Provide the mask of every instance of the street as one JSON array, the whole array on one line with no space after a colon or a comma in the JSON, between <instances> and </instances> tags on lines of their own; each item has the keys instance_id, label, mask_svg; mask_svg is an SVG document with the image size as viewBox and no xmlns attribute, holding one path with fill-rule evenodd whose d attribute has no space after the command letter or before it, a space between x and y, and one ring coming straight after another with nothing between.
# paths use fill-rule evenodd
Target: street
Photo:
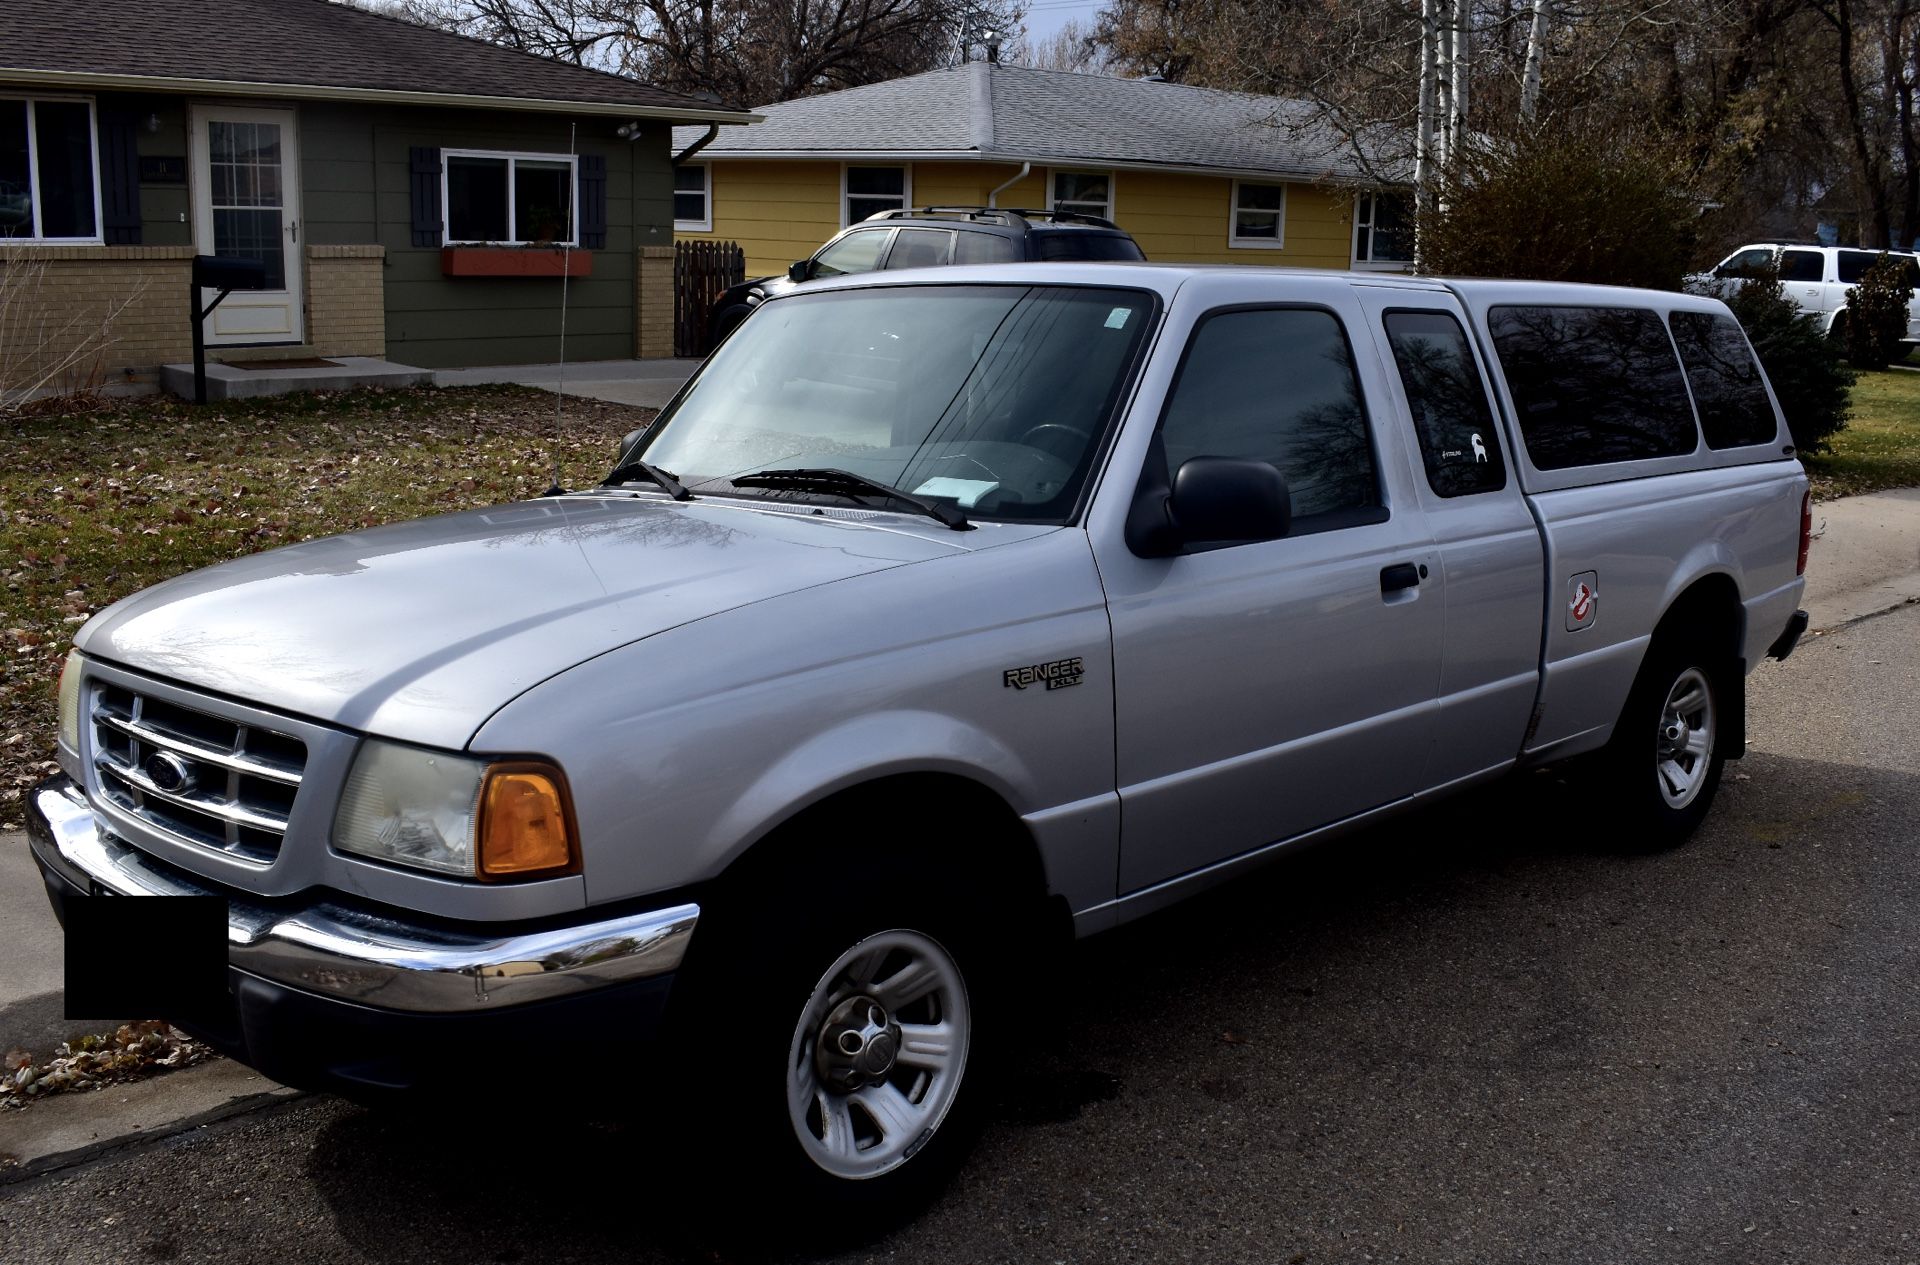
<instances>
[{"instance_id":1,"label":"street","mask_svg":"<svg viewBox=\"0 0 1920 1265\"><path fill-rule=\"evenodd\" d=\"M1908 1261L1920 1259L1920 1061L1912 982L1920 972L1920 858L1914 847L1920 803L1920 607L1909 606L1814 639L1751 679L1750 755L1730 766L1713 815L1689 847L1663 856L1621 854L1594 828L1584 794L1550 776L1525 777L1278 864L1251 879L1078 948L1056 976L1038 979L1027 1056L963 1176L916 1222L829 1259L853 1261ZM620 1050L559 1047L456 1127L377 1115L332 1098L299 1098L0 1189L0 1258L12 1263L76 1260L517 1261L739 1259L725 1232L679 1214L674 1140L637 1125L542 1122L543 1087L584 1076L622 1093ZM756 1192L743 1189L722 1198L740 1222L756 1219ZM699 1178L725 1192L726 1172Z\"/></svg>"}]
</instances>

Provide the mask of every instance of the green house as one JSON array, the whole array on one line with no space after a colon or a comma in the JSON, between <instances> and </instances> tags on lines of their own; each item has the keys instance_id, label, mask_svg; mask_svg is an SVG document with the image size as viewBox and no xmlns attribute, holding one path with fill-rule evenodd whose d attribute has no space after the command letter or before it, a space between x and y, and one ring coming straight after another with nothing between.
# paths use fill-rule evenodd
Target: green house
<instances>
[{"instance_id":1,"label":"green house","mask_svg":"<svg viewBox=\"0 0 1920 1265\"><path fill-rule=\"evenodd\" d=\"M4 307L13 377L82 340L94 351L66 372L110 378L190 357L190 261L197 252L261 260L269 289L234 293L206 321L209 348L258 356L377 356L427 368L548 361L559 357L563 286L569 360L672 354L673 125L745 123L754 117L612 74L571 66L321 0L11 0L0 6L0 271L15 300Z\"/></svg>"}]
</instances>

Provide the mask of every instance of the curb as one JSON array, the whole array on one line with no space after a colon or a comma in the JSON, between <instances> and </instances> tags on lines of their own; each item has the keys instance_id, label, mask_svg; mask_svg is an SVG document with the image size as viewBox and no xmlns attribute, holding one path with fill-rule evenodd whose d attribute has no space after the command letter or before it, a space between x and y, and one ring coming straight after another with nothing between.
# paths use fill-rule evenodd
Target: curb
<instances>
[{"instance_id":1,"label":"curb","mask_svg":"<svg viewBox=\"0 0 1920 1265\"><path fill-rule=\"evenodd\" d=\"M147 1086L146 1096L161 1097L168 1093L192 1093L194 1079L242 1077L268 1087L232 1096L172 1118L161 1117L146 1125L57 1150L16 1160L7 1142L0 1142L0 1189L72 1168L110 1154L137 1149L231 1118L303 1099L307 1094L272 1083L227 1060L217 1060L139 1081L111 1085L71 1097L59 1096L45 1099L19 1112L10 1110L0 1115L0 1128L10 1135L17 1130L4 1128L13 1122L42 1123L24 1118L54 1108L59 1114L75 1114L91 1124L90 1099L110 1095L112 1100L97 1103L99 1121L104 1127L125 1129L129 1113L122 1109L127 1091Z\"/></svg>"}]
</instances>

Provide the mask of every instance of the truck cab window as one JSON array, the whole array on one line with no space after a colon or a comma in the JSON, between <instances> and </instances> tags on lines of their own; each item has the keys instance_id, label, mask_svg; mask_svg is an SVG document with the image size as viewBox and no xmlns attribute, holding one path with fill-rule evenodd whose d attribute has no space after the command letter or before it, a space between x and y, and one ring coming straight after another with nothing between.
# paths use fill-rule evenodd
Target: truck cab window
<instances>
[{"instance_id":1,"label":"truck cab window","mask_svg":"<svg viewBox=\"0 0 1920 1265\"><path fill-rule=\"evenodd\" d=\"M1395 311L1384 314L1383 323L1401 379L1431 489L1444 498L1498 490L1506 485L1506 474L1497 430L1483 384L1463 328L1452 314L1438 311Z\"/></svg>"},{"instance_id":2,"label":"truck cab window","mask_svg":"<svg viewBox=\"0 0 1920 1265\"><path fill-rule=\"evenodd\" d=\"M1312 309L1227 310L1204 318L1192 337L1165 412L1161 433L1170 476L1192 457L1216 456L1269 461L1285 475L1290 489L1296 533L1347 524L1343 518L1314 518L1381 506L1370 434L1350 351L1340 324L1330 312Z\"/></svg>"}]
</instances>

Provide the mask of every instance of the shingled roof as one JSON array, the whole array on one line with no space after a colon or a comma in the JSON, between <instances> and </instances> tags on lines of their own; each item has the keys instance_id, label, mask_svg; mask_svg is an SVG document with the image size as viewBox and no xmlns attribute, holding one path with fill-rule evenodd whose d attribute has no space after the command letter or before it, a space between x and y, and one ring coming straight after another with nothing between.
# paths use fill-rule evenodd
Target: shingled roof
<instances>
[{"instance_id":1,"label":"shingled roof","mask_svg":"<svg viewBox=\"0 0 1920 1265\"><path fill-rule=\"evenodd\" d=\"M0 4L0 82L143 90L417 102L744 123L752 116L620 76L539 57L324 0L3 0Z\"/></svg>"},{"instance_id":2,"label":"shingled roof","mask_svg":"<svg viewBox=\"0 0 1920 1265\"><path fill-rule=\"evenodd\" d=\"M702 151L703 157L1030 161L1055 165L1142 167L1353 182L1405 179L1407 173L1394 153L1399 137L1381 129L1357 141L1338 132L1310 102L1167 83L976 62L966 65L756 108L764 122L723 134ZM676 149L699 138L697 128L677 131Z\"/></svg>"}]
</instances>

